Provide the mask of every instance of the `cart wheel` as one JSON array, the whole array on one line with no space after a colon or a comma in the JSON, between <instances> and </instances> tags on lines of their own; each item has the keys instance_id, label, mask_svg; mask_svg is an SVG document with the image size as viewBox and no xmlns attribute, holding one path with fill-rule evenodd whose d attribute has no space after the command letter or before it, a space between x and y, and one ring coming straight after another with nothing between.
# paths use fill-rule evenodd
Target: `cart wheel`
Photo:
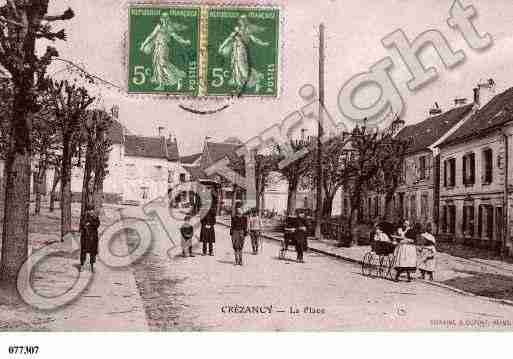
<instances>
[{"instance_id":1,"label":"cart wheel","mask_svg":"<svg viewBox=\"0 0 513 359\"><path fill-rule=\"evenodd\" d=\"M394 272L395 256L392 254L388 256L387 255L388 263L386 271L386 278L391 280L394 279Z\"/></svg>"},{"instance_id":2,"label":"cart wheel","mask_svg":"<svg viewBox=\"0 0 513 359\"><path fill-rule=\"evenodd\" d=\"M388 268L387 258L389 257L381 255L379 256L378 257L378 264L376 272L377 272L377 276L381 277L382 279L386 274L386 268Z\"/></svg>"},{"instance_id":3,"label":"cart wheel","mask_svg":"<svg viewBox=\"0 0 513 359\"><path fill-rule=\"evenodd\" d=\"M362 262L362 275L367 276L371 276L372 274L372 267L373 253L371 252L367 252L364 256Z\"/></svg>"}]
</instances>

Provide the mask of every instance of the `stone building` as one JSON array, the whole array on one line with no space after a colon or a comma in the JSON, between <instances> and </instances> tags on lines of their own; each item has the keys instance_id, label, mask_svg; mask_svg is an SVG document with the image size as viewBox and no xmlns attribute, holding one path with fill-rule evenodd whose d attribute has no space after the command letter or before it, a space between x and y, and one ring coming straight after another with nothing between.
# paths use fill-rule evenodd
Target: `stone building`
<instances>
[{"instance_id":1,"label":"stone building","mask_svg":"<svg viewBox=\"0 0 513 359\"><path fill-rule=\"evenodd\" d=\"M512 249L511 237L513 222L513 200L512 196L513 184L513 87L496 96L452 134L437 146L440 153L441 170L440 185L440 235L442 239L477 246L496 249L505 248L511 255Z\"/></svg>"}]
</instances>

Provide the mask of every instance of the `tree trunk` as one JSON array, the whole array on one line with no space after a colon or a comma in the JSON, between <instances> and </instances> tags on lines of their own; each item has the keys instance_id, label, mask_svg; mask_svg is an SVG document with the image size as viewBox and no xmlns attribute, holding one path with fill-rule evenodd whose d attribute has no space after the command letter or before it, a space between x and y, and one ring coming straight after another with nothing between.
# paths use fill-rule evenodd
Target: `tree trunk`
<instances>
[{"instance_id":1,"label":"tree trunk","mask_svg":"<svg viewBox=\"0 0 513 359\"><path fill-rule=\"evenodd\" d=\"M7 158L5 166L6 179L5 188L5 200L3 230L2 241L2 251L0 273L3 281L12 282L16 280L20 268L26 259L28 254L28 225L30 197L31 156L29 151L21 152L13 148Z\"/></svg>"},{"instance_id":2,"label":"tree trunk","mask_svg":"<svg viewBox=\"0 0 513 359\"><path fill-rule=\"evenodd\" d=\"M232 197L232 207L231 212L232 216L234 216L236 212L236 202L237 188L234 184L233 188Z\"/></svg>"},{"instance_id":3,"label":"tree trunk","mask_svg":"<svg viewBox=\"0 0 513 359\"><path fill-rule=\"evenodd\" d=\"M288 185L287 204L287 208L286 213L287 217L291 216L295 213L296 209L297 199L297 193L298 181L296 180L290 180Z\"/></svg>"},{"instance_id":4,"label":"tree trunk","mask_svg":"<svg viewBox=\"0 0 513 359\"><path fill-rule=\"evenodd\" d=\"M387 193L385 196L385 219L390 222L394 222L394 215L392 209L393 198L393 194L391 194Z\"/></svg>"},{"instance_id":5,"label":"tree trunk","mask_svg":"<svg viewBox=\"0 0 513 359\"><path fill-rule=\"evenodd\" d=\"M39 167L38 172L36 175L36 180L34 184L35 196L35 208L34 212L36 215L40 214L41 210L41 199L42 195L41 192L41 188L44 182L44 178L46 175L46 159L44 160L40 160L39 163Z\"/></svg>"},{"instance_id":6,"label":"tree trunk","mask_svg":"<svg viewBox=\"0 0 513 359\"><path fill-rule=\"evenodd\" d=\"M359 206L356 207L351 209L351 215L349 219L349 228L351 235L351 239L350 246L356 246L358 243L359 232L357 229L359 213Z\"/></svg>"},{"instance_id":7,"label":"tree trunk","mask_svg":"<svg viewBox=\"0 0 513 359\"><path fill-rule=\"evenodd\" d=\"M32 108L33 100L30 95L34 80L33 72L23 73L19 82L15 82L15 96L10 120L11 132L9 148L5 163L4 176L5 181L4 210L0 272L1 279L10 284L15 283L20 268L28 257L28 234L30 199L31 161L31 131L29 117L29 109Z\"/></svg>"},{"instance_id":8,"label":"tree trunk","mask_svg":"<svg viewBox=\"0 0 513 359\"><path fill-rule=\"evenodd\" d=\"M95 190L93 196L93 202L96 210L100 212L103 206L103 199L104 201L103 194L103 181L102 181L96 185L95 186Z\"/></svg>"},{"instance_id":9,"label":"tree trunk","mask_svg":"<svg viewBox=\"0 0 513 359\"><path fill-rule=\"evenodd\" d=\"M334 197L335 193L332 194L330 193L326 194L325 195L323 203L323 208L322 212L323 218L331 218L332 214Z\"/></svg>"},{"instance_id":10,"label":"tree trunk","mask_svg":"<svg viewBox=\"0 0 513 359\"><path fill-rule=\"evenodd\" d=\"M55 192L60 181L60 175L58 171L59 170L54 169L54 173L53 182L50 194L49 212L54 212L55 200Z\"/></svg>"},{"instance_id":11,"label":"tree trunk","mask_svg":"<svg viewBox=\"0 0 513 359\"><path fill-rule=\"evenodd\" d=\"M60 200L61 214L61 240L63 240L64 236L72 230L71 225L72 216L71 215L71 204L72 200L71 185L71 157L72 157L70 141L65 134L63 141L62 168L61 166L61 196Z\"/></svg>"}]
</instances>

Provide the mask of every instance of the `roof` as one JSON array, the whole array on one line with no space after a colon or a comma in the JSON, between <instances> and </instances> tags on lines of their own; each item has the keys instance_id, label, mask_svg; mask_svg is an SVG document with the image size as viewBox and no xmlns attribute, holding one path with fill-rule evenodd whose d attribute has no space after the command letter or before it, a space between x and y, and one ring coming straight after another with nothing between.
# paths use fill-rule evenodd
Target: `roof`
<instances>
[{"instance_id":1,"label":"roof","mask_svg":"<svg viewBox=\"0 0 513 359\"><path fill-rule=\"evenodd\" d=\"M125 137L125 155L128 156L141 157L167 159L173 161L175 161L179 159L178 147L175 141L161 137L148 137L129 135ZM167 145L167 151L165 150Z\"/></svg>"},{"instance_id":2,"label":"roof","mask_svg":"<svg viewBox=\"0 0 513 359\"><path fill-rule=\"evenodd\" d=\"M180 158L180 162L183 164L193 164L197 159L201 157L202 153L196 153L198 154L187 155L189 156L184 156Z\"/></svg>"},{"instance_id":3,"label":"roof","mask_svg":"<svg viewBox=\"0 0 513 359\"><path fill-rule=\"evenodd\" d=\"M496 128L513 119L511 112L513 109L513 87L492 98L483 108L478 111L456 131L443 142L444 145L455 142L460 142L480 135Z\"/></svg>"},{"instance_id":4,"label":"roof","mask_svg":"<svg viewBox=\"0 0 513 359\"><path fill-rule=\"evenodd\" d=\"M473 105L471 104L452 109L439 115L428 118L421 122L404 127L397 135L398 138L407 139L411 139L412 143L407 152L407 154L411 154L428 149L428 147L435 143L468 114L469 114L472 109Z\"/></svg>"},{"instance_id":5,"label":"roof","mask_svg":"<svg viewBox=\"0 0 513 359\"><path fill-rule=\"evenodd\" d=\"M169 162L170 161L179 161L180 157L179 154L178 145L176 141L174 140L166 139L168 149L168 153L167 153Z\"/></svg>"},{"instance_id":6,"label":"roof","mask_svg":"<svg viewBox=\"0 0 513 359\"><path fill-rule=\"evenodd\" d=\"M107 132L107 137L111 140L113 144L122 144L123 142L123 127L120 122L114 120L112 125Z\"/></svg>"},{"instance_id":7,"label":"roof","mask_svg":"<svg viewBox=\"0 0 513 359\"><path fill-rule=\"evenodd\" d=\"M212 142L207 141L204 148L204 153L207 155L202 157L202 163L201 165L203 169L220 160L225 157L232 158L236 157L235 150L242 146L240 144Z\"/></svg>"},{"instance_id":8,"label":"roof","mask_svg":"<svg viewBox=\"0 0 513 359\"><path fill-rule=\"evenodd\" d=\"M192 166L188 167L185 167L185 171L186 170L190 173L191 177L191 180L197 180L207 178L207 176L203 171L200 166Z\"/></svg>"}]
</instances>

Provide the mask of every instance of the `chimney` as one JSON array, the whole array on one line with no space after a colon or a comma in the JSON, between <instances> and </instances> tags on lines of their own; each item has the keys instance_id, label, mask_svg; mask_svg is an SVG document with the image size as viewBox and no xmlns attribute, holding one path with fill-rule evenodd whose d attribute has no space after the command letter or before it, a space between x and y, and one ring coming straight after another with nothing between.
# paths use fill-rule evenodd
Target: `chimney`
<instances>
[{"instance_id":1,"label":"chimney","mask_svg":"<svg viewBox=\"0 0 513 359\"><path fill-rule=\"evenodd\" d=\"M434 105L429 111L429 115L430 117L435 116L437 116L441 114L442 113L442 109L439 106L437 102L436 101Z\"/></svg>"},{"instance_id":2,"label":"chimney","mask_svg":"<svg viewBox=\"0 0 513 359\"><path fill-rule=\"evenodd\" d=\"M473 101L475 107L480 108L480 89L477 87L476 86L473 90Z\"/></svg>"},{"instance_id":3,"label":"chimney","mask_svg":"<svg viewBox=\"0 0 513 359\"><path fill-rule=\"evenodd\" d=\"M455 98L454 101L454 106L457 107L463 106L467 104L467 98Z\"/></svg>"},{"instance_id":4,"label":"chimney","mask_svg":"<svg viewBox=\"0 0 513 359\"><path fill-rule=\"evenodd\" d=\"M496 82L490 78L486 80L480 80L477 84L475 88L473 89L474 93L474 106L478 108L487 104L493 97L495 93L495 88ZM484 88L487 91L483 91Z\"/></svg>"}]
</instances>

